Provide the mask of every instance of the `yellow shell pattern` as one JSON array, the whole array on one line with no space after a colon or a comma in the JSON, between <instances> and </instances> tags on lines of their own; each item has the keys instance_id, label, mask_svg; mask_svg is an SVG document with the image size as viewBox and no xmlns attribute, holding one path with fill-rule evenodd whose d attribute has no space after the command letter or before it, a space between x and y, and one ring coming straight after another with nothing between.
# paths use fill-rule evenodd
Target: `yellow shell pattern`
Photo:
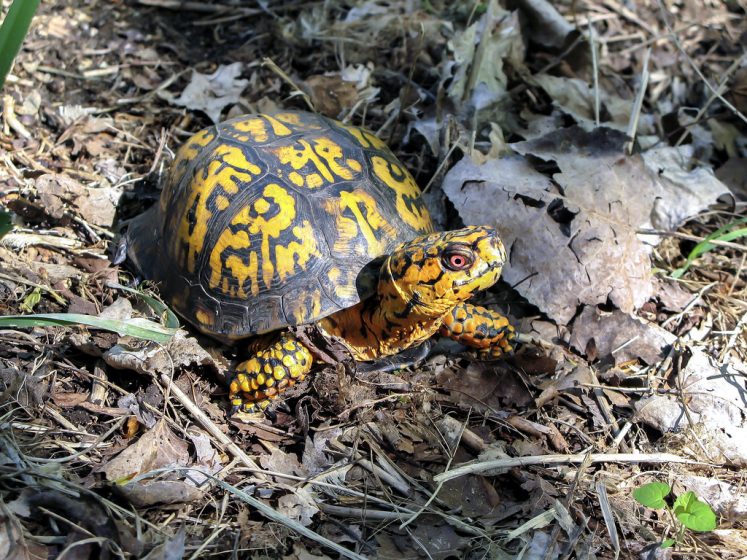
<instances>
[{"instance_id":1,"label":"yellow shell pattern","mask_svg":"<svg viewBox=\"0 0 747 560\"><path fill-rule=\"evenodd\" d=\"M368 131L310 113L287 112L270 115L250 115L234 119L196 133L178 151L157 209L145 214L132 229L129 253L141 253L137 265L145 276L160 282L162 295L185 317L206 333L233 339L313 321L355 304L368 293L360 294L356 283L360 270L373 259L387 253L401 243L432 230L432 224L414 179L381 140ZM154 243L154 235L160 244L143 259L142 245Z\"/></svg>"}]
</instances>

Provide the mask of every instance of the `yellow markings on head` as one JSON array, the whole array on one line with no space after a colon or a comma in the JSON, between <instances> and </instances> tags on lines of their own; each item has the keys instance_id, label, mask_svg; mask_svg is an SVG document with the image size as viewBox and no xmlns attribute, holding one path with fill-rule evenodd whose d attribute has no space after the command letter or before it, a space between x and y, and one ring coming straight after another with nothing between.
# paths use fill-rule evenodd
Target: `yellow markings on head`
<instances>
[{"instance_id":1,"label":"yellow markings on head","mask_svg":"<svg viewBox=\"0 0 747 560\"><path fill-rule=\"evenodd\" d=\"M432 225L428 211L419 199L421 192L415 181L406 169L380 156L373 156L372 161L374 174L382 180L384 184L393 190L396 195L396 208L398 213L407 224L415 229L425 232L432 231Z\"/></svg>"},{"instance_id":2,"label":"yellow markings on head","mask_svg":"<svg viewBox=\"0 0 747 560\"><path fill-rule=\"evenodd\" d=\"M363 169L361 162L349 158L345 158L342 147L327 137L313 137L309 139L299 139L292 145L281 146L272 150L282 166L289 166L292 170L287 173L287 179L297 186L313 189L342 180L353 180ZM285 171L281 168L277 171L283 176Z\"/></svg>"}]
</instances>

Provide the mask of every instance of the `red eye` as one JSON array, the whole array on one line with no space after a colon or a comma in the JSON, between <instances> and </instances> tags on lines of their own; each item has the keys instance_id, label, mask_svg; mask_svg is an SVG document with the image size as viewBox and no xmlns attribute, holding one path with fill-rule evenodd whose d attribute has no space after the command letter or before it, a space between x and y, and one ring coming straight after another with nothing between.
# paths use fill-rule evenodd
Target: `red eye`
<instances>
[{"instance_id":1,"label":"red eye","mask_svg":"<svg viewBox=\"0 0 747 560\"><path fill-rule=\"evenodd\" d=\"M466 266L467 260L464 256L460 255L450 255L449 260L450 264L455 268L460 269Z\"/></svg>"},{"instance_id":2,"label":"red eye","mask_svg":"<svg viewBox=\"0 0 747 560\"><path fill-rule=\"evenodd\" d=\"M447 252L442 259L443 264L449 269L456 271L467 269L474 263L473 258L471 255L461 252Z\"/></svg>"}]
</instances>

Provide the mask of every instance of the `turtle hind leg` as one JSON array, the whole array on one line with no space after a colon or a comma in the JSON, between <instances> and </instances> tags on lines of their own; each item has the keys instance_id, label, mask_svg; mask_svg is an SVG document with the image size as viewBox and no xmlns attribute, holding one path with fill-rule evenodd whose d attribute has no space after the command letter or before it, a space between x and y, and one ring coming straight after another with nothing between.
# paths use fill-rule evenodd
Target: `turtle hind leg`
<instances>
[{"instance_id":1,"label":"turtle hind leg","mask_svg":"<svg viewBox=\"0 0 747 560\"><path fill-rule=\"evenodd\" d=\"M313 359L311 352L292 335L284 333L276 342L264 349L258 351L250 358L240 363L231 377L229 392L232 413L240 411L249 413L264 411L279 394L304 379L312 367Z\"/></svg>"},{"instance_id":2,"label":"turtle hind leg","mask_svg":"<svg viewBox=\"0 0 747 560\"><path fill-rule=\"evenodd\" d=\"M494 311L467 303L460 303L445 315L440 330L440 334L467 346L477 349L482 356L495 358L503 356L513 350L513 341L516 335L514 328L506 317Z\"/></svg>"}]
</instances>

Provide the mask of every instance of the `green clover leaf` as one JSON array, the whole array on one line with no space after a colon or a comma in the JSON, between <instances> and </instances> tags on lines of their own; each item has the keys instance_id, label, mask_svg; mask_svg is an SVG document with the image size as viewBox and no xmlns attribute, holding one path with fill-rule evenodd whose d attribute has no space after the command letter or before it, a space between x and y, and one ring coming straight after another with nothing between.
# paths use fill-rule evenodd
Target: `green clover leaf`
<instances>
[{"instance_id":1,"label":"green clover leaf","mask_svg":"<svg viewBox=\"0 0 747 560\"><path fill-rule=\"evenodd\" d=\"M669 484L658 482L653 482L635 489L633 492L633 496L636 501L645 506L654 509L662 509L667 506L664 499L671 491Z\"/></svg>"},{"instance_id":2,"label":"green clover leaf","mask_svg":"<svg viewBox=\"0 0 747 560\"><path fill-rule=\"evenodd\" d=\"M717 525L716 516L711 507L706 503L698 499L694 492L691 491L679 496L676 500L673 507L673 512L682 524L690 530L702 532L714 530Z\"/></svg>"}]
</instances>

